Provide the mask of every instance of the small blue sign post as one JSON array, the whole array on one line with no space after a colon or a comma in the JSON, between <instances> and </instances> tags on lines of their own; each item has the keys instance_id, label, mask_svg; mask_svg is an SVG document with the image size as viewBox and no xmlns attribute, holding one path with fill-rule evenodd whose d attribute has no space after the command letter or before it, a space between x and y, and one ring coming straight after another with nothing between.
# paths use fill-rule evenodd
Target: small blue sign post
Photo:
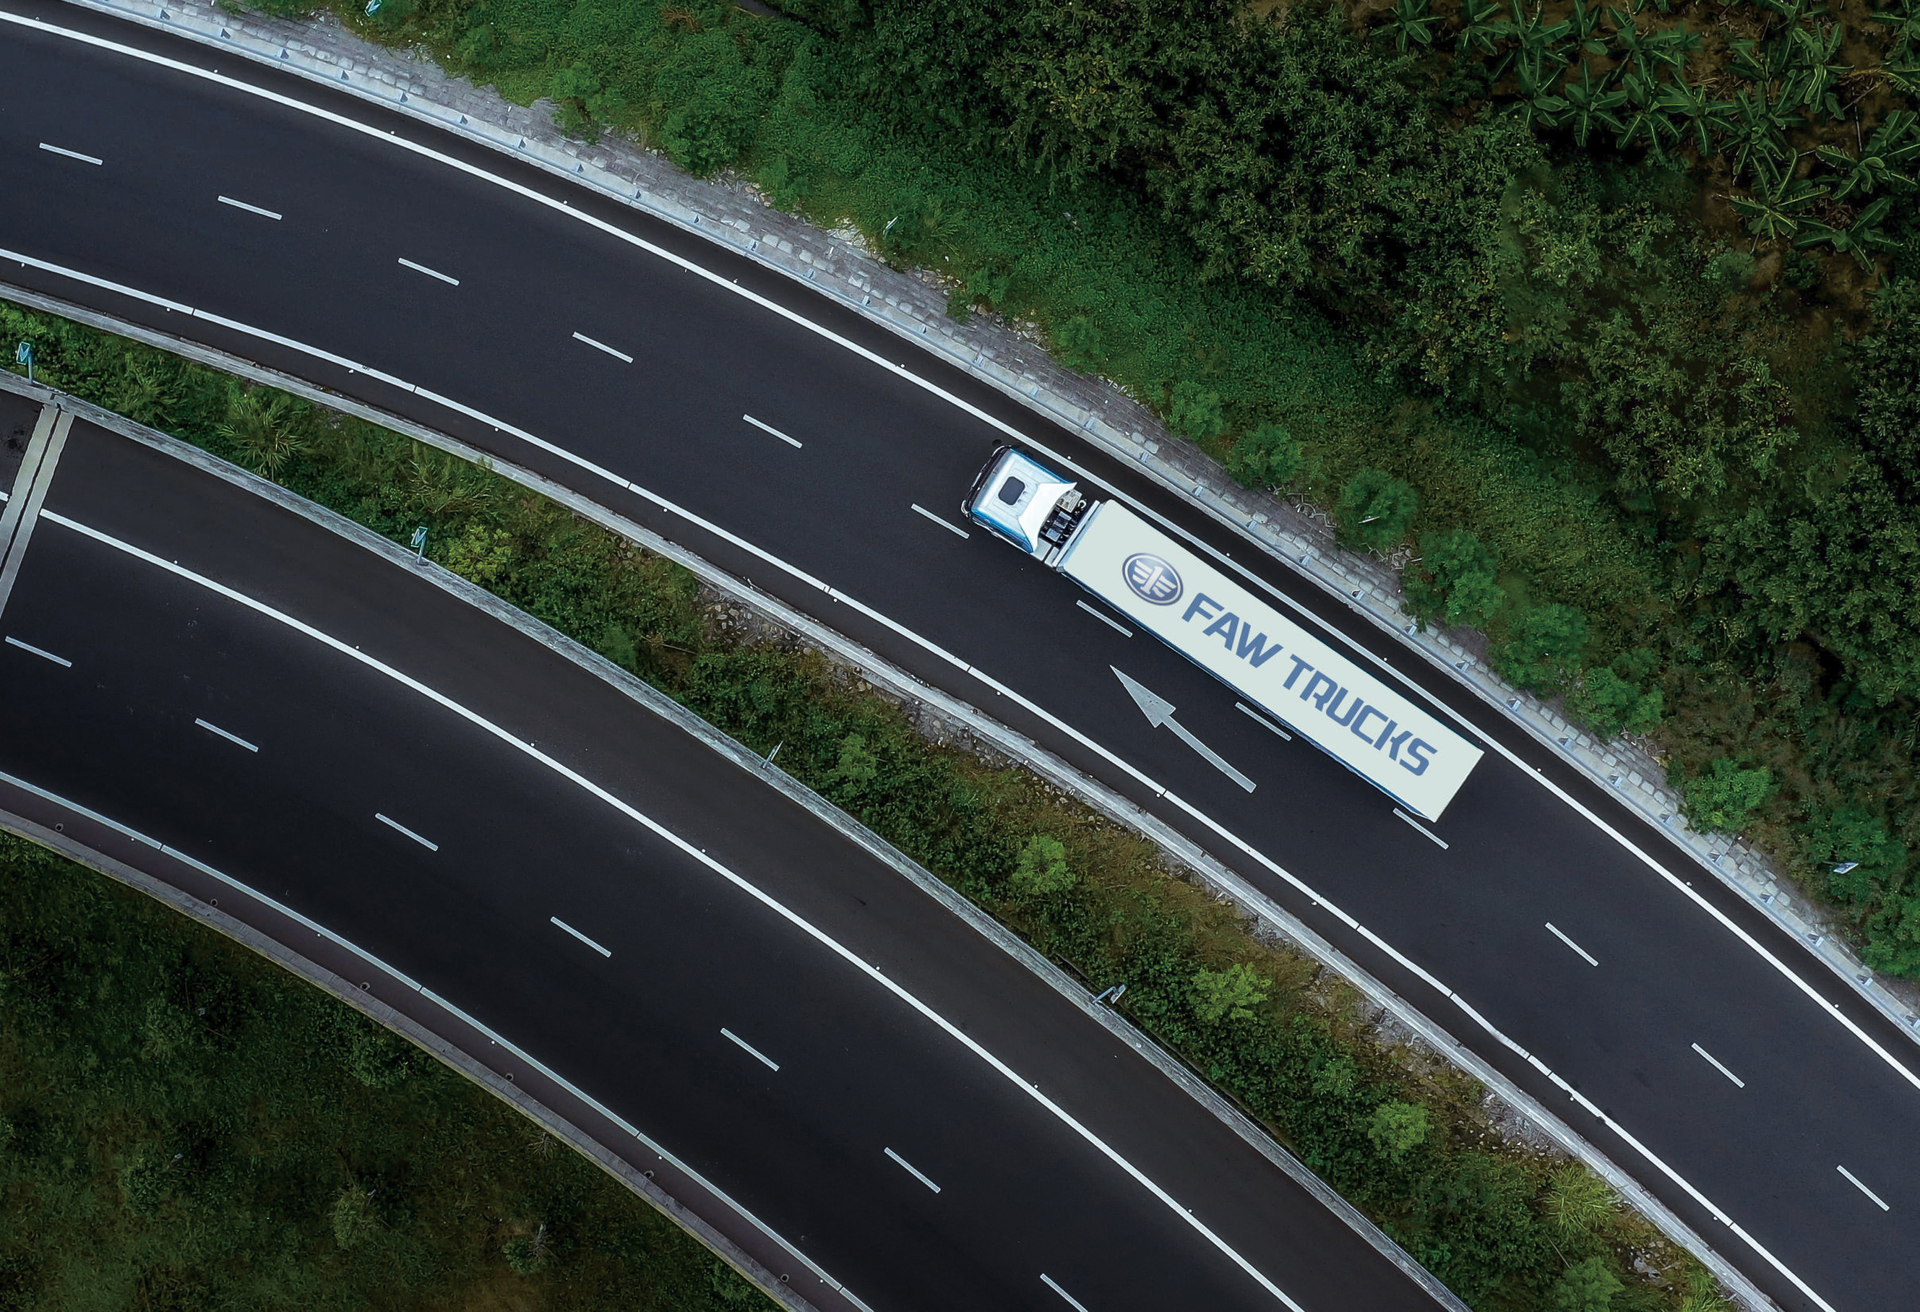
<instances>
[{"instance_id":1,"label":"small blue sign post","mask_svg":"<svg viewBox=\"0 0 1920 1312\"><path fill-rule=\"evenodd\" d=\"M416 564L420 563L423 557L424 549L428 535L427 526L416 527L412 535L411 544L416 550Z\"/></svg>"},{"instance_id":2,"label":"small blue sign post","mask_svg":"<svg viewBox=\"0 0 1920 1312\"><path fill-rule=\"evenodd\" d=\"M17 346L15 359L17 363L26 365L28 381L33 381L34 354L31 342L22 341Z\"/></svg>"}]
</instances>

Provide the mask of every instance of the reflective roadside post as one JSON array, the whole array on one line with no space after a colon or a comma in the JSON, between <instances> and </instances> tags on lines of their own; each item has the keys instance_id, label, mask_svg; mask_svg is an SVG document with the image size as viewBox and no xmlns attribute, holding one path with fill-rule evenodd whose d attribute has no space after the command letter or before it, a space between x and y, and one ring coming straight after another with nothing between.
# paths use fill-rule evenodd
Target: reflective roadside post
<instances>
[{"instance_id":1,"label":"reflective roadside post","mask_svg":"<svg viewBox=\"0 0 1920 1312\"><path fill-rule=\"evenodd\" d=\"M16 363L26 365L28 381L33 382L34 352L30 341L22 341L17 345L15 358Z\"/></svg>"}]
</instances>

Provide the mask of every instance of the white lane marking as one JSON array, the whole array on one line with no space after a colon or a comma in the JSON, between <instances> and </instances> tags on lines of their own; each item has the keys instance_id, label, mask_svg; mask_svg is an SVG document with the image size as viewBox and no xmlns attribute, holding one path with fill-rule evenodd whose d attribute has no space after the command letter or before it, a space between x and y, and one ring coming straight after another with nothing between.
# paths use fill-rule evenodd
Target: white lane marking
<instances>
[{"instance_id":1,"label":"white lane marking","mask_svg":"<svg viewBox=\"0 0 1920 1312\"><path fill-rule=\"evenodd\" d=\"M780 1068L778 1064L727 1028L721 1027L721 1034L776 1073Z\"/></svg>"},{"instance_id":2,"label":"white lane marking","mask_svg":"<svg viewBox=\"0 0 1920 1312\"><path fill-rule=\"evenodd\" d=\"M43 649L20 640L8 634L5 640L6 644L20 649L66 668L71 668L72 662Z\"/></svg>"},{"instance_id":3,"label":"white lane marking","mask_svg":"<svg viewBox=\"0 0 1920 1312\"><path fill-rule=\"evenodd\" d=\"M561 1074L446 998L441 997L376 956L305 915L192 856L47 789L1 771L0 781L80 815L200 872L325 939L423 997L580 1100L694 1182L776 1244L825 1283L865 1312L873 1310L787 1239L658 1142Z\"/></svg>"},{"instance_id":4,"label":"white lane marking","mask_svg":"<svg viewBox=\"0 0 1920 1312\"><path fill-rule=\"evenodd\" d=\"M256 745L240 737L201 718L196 718L194 722L196 726L200 727L249 751L257 753L259 749Z\"/></svg>"},{"instance_id":5,"label":"white lane marking","mask_svg":"<svg viewBox=\"0 0 1920 1312\"><path fill-rule=\"evenodd\" d=\"M1062 1288L1058 1283L1045 1273L1041 1273L1040 1278L1043 1283L1078 1312L1089 1312L1086 1307Z\"/></svg>"},{"instance_id":6,"label":"white lane marking","mask_svg":"<svg viewBox=\"0 0 1920 1312\"><path fill-rule=\"evenodd\" d=\"M1735 1075L1731 1070L1705 1050L1702 1046L1696 1042L1691 1045L1692 1049L1738 1087L1743 1089L1746 1083Z\"/></svg>"},{"instance_id":7,"label":"white lane marking","mask_svg":"<svg viewBox=\"0 0 1920 1312\"><path fill-rule=\"evenodd\" d=\"M781 431L748 414L742 414L743 421L773 436L797 449L802 448L802 443Z\"/></svg>"},{"instance_id":8,"label":"white lane marking","mask_svg":"<svg viewBox=\"0 0 1920 1312\"><path fill-rule=\"evenodd\" d=\"M610 950L557 917L550 917L551 923L606 958L610 958L611 954Z\"/></svg>"},{"instance_id":9,"label":"white lane marking","mask_svg":"<svg viewBox=\"0 0 1920 1312\"><path fill-rule=\"evenodd\" d=\"M1599 961L1550 922L1546 922L1545 928L1572 950L1584 959L1592 966L1598 967Z\"/></svg>"},{"instance_id":10,"label":"white lane marking","mask_svg":"<svg viewBox=\"0 0 1920 1312\"><path fill-rule=\"evenodd\" d=\"M1097 482L1079 463L905 367L713 271L563 201L412 140L230 76L38 19L0 11L0 21L58 36L216 84L310 116L440 164L573 219L690 273L838 346L938 398L1010 438L1021 441L1083 478ZM1 257L123 294L300 351L392 385L497 428L628 490L815 586L970 674L1135 778L1354 927L1358 923L1222 825L1060 719L902 625L750 543L578 455L459 402L318 348L208 312L15 252L0 250ZM1453 721L1625 849L1754 952L1918 1090L1920 1077L1702 894L1468 718L1304 604L1152 508L1121 492L1113 496L1276 600ZM1395 950L1396 959L1445 990ZM1819 1299L1786 1268L1779 1268L1812 1298Z\"/></svg>"},{"instance_id":11,"label":"white lane marking","mask_svg":"<svg viewBox=\"0 0 1920 1312\"><path fill-rule=\"evenodd\" d=\"M397 262L403 266L429 276L456 287L460 285L459 280L443 273L403 257L399 257Z\"/></svg>"},{"instance_id":12,"label":"white lane marking","mask_svg":"<svg viewBox=\"0 0 1920 1312\"><path fill-rule=\"evenodd\" d=\"M1119 632L1122 636L1129 637L1133 636L1132 631L1083 600L1076 600L1076 606L1095 618Z\"/></svg>"},{"instance_id":13,"label":"white lane marking","mask_svg":"<svg viewBox=\"0 0 1920 1312\"><path fill-rule=\"evenodd\" d=\"M192 570L54 512L42 512L45 519L201 587L280 624L400 684L519 752L638 824L782 918L934 1025L1063 1124L1292 1312L1305 1312L1302 1306L1143 1171L1025 1077L906 988L808 920L684 838L572 768L458 702L393 667L296 618ZM756 1219L753 1223L776 1240L778 1236ZM194 860L164 848L180 860ZM809 1268L828 1278L809 1261ZM0 22L9 17L0 9Z\"/></svg>"},{"instance_id":14,"label":"white lane marking","mask_svg":"<svg viewBox=\"0 0 1920 1312\"><path fill-rule=\"evenodd\" d=\"M1292 741L1292 734L1275 723L1265 715L1241 702L1236 702L1236 709L1247 715L1265 728L1287 741Z\"/></svg>"},{"instance_id":15,"label":"white lane marking","mask_svg":"<svg viewBox=\"0 0 1920 1312\"><path fill-rule=\"evenodd\" d=\"M1419 822L1399 808L1394 807L1393 814L1418 831L1424 836L1444 850L1449 849L1449 844Z\"/></svg>"},{"instance_id":16,"label":"white lane marking","mask_svg":"<svg viewBox=\"0 0 1920 1312\"><path fill-rule=\"evenodd\" d=\"M376 819L432 851L438 852L438 845L382 813L376 813Z\"/></svg>"},{"instance_id":17,"label":"white lane marking","mask_svg":"<svg viewBox=\"0 0 1920 1312\"><path fill-rule=\"evenodd\" d=\"M282 214L223 195L219 195L217 199L220 203L246 211L256 215L277 221L283 220Z\"/></svg>"},{"instance_id":18,"label":"white lane marking","mask_svg":"<svg viewBox=\"0 0 1920 1312\"><path fill-rule=\"evenodd\" d=\"M920 1171L909 1163L891 1148L884 1148L885 1155L903 1168L936 1194L941 1193L941 1187Z\"/></svg>"},{"instance_id":19,"label":"white lane marking","mask_svg":"<svg viewBox=\"0 0 1920 1312\"><path fill-rule=\"evenodd\" d=\"M923 507L916 503L911 503L911 509L929 520L964 539L970 537L969 532L953 524L940 515Z\"/></svg>"},{"instance_id":20,"label":"white lane marking","mask_svg":"<svg viewBox=\"0 0 1920 1312\"><path fill-rule=\"evenodd\" d=\"M1890 1211L1889 1205L1857 1178L1843 1165L1838 1165L1835 1169L1872 1201L1883 1211Z\"/></svg>"},{"instance_id":21,"label":"white lane marking","mask_svg":"<svg viewBox=\"0 0 1920 1312\"><path fill-rule=\"evenodd\" d=\"M572 336L575 340L579 341L629 364L633 363L634 357L578 332L574 332Z\"/></svg>"},{"instance_id":22,"label":"white lane marking","mask_svg":"<svg viewBox=\"0 0 1920 1312\"><path fill-rule=\"evenodd\" d=\"M103 166L103 159L47 143L40 142L39 149L96 166Z\"/></svg>"}]
</instances>

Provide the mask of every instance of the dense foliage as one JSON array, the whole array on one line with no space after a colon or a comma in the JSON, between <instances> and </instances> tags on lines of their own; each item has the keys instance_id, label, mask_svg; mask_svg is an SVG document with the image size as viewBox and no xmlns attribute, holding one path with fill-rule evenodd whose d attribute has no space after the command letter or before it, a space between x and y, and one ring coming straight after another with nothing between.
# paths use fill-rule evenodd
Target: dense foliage
<instances>
[{"instance_id":1,"label":"dense foliage","mask_svg":"<svg viewBox=\"0 0 1920 1312\"><path fill-rule=\"evenodd\" d=\"M626 1190L505 1107L359 1014L146 898L7 834L0 834L0 1250L0 1308L8 1312L259 1312L478 1307L734 1312L772 1305L711 1253Z\"/></svg>"},{"instance_id":2,"label":"dense foliage","mask_svg":"<svg viewBox=\"0 0 1920 1312\"><path fill-rule=\"evenodd\" d=\"M111 337L0 304L0 323L34 336L45 380L103 404L140 405L142 419L282 481L399 542L428 525L430 555L648 679L759 753L782 744L778 763L991 911L1097 988L1126 983L1121 1008L1234 1098L1479 1310L1529 1312L1571 1291L1622 1286L1601 1308L1705 1312L1722 1307L1703 1275L1632 1217L1584 1167L1554 1164L1490 1131L1480 1090L1436 1062L1383 1049L1349 996L1305 961L1251 940L1235 913L1166 874L1156 851L1023 773L929 744L900 709L852 684L810 653L737 639L701 607L690 576L504 480L382 431ZM555 1213L528 1206L506 1214L546 1219Z\"/></svg>"},{"instance_id":3,"label":"dense foliage","mask_svg":"<svg viewBox=\"0 0 1920 1312\"><path fill-rule=\"evenodd\" d=\"M1868 9L1856 0L1621 0L1237 3L1207 0L783 0L791 18L762 19L715 0L384 0L372 16L340 0L341 19L384 41L425 44L452 69L526 101L551 96L568 131L636 133L696 172L741 168L779 205L858 225L888 256L940 271L957 318L985 309L1037 322L1067 364L1113 378L1254 486L1357 505L1394 480L1412 493L1350 540L1376 551L1446 533L1469 533L1489 563L1445 579L1424 559L1408 568L1409 594L1428 620L1484 626L1524 685L1557 696L1596 732L1647 734L1681 784L1717 768L1767 769L1775 782L1749 827L1838 908L1879 968L1919 975L1920 852L1920 491L1915 432L1920 330L1920 120L1912 112L1920 22L1913 0ZM1870 884L1828 881L1817 854L1834 811L1865 814L1905 853ZM1551 627L1582 641L1542 662L1514 654Z\"/></svg>"}]
</instances>

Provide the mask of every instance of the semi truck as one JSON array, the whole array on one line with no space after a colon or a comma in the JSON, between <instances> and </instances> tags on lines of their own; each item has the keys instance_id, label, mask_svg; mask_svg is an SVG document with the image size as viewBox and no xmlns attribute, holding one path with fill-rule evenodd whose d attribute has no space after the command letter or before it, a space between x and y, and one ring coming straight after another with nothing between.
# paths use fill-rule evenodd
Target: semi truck
<instances>
[{"instance_id":1,"label":"semi truck","mask_svg":"<svg viewBox=\"0 0 1920 1312\"><path fill-rule=\"evenodd\" d=\"M1244 697L1248 702L1377 787L1408 811L1437 822L1483 754L1412 699L1275 609L1251 590L1117 500L1096 498L1017 448L1000 446L977 476L962 507L964 517L1063 575Z\"/></svg>"}]
</instances>

